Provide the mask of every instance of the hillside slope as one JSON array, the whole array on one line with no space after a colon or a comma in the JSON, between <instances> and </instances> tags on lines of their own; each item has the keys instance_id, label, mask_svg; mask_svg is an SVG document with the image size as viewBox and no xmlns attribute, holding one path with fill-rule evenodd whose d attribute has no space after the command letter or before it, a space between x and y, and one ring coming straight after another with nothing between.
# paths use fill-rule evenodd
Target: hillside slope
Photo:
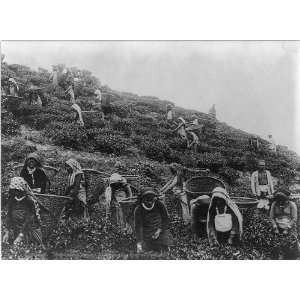
<instances>
[{"instance_id":1,"label":"hillside slope","mask_svg":"<svg viewBox=\"0 0 300 300\"><path fill-rule=\"evenodd\" d=\"M201 144L197 153L187 150L185 144L177 135L172 132L173 127L165 121L166 104L172 102L161 100L155 97L141 96L129 93L115 91L106 86L101 87L104 97L109 97L113 106L113 115L111 119L104 122L100 120L98 110L93 93L97 87L98 81L90 72L73 68L74 72L80 72L81 76L80 80L75 87L77 102L85 111L94 110L96 113L84 113L84 119L86 125L84 129L74 123L74 116L68 101L64 100L64 94L61 88L53 92L49 79L49 71L42 69L34 71L27 67L18 65L8 65L2 61L1 80L5 81L10 75L22 84L20 93L26 97L26 86L33 84L44 87L44 97L47 101L47 105L42 108L32 105L27 105L26 102L10 103L8 110L12 113L2 111L2 133L6 135L17 133L20 123L41 132L47 143L71 149L92 152L96 151L109 154L120 155L135 155L166 163L176 162L188 167L201 168L210 168L213 172L223 174L229 182L233 183L238 171L246 172L254 170L256 158L264 158L273 175L282 178L287 184L294 178L296 171L300 169L300 159L296 154L283 147L279 147L280 151L276 155L268 152L266 140L259 139L263 149L258 153L250 152L248 148L248 138L252 135L232 127L223 122L217 121L216 130L211 130L211 124L206 113L175 107L176 117L182 116L189 122L195 112L198 115L201 123L205 125L205 131L201 136Z\"/></svg>"},{"instance_id":2,"label":"hillside slope","mask_svg":"<svg viewBox=\"0 0 300 300\"><path fill-rule=\"evenodd\" d=\"M99 81L87 71L83 71L80 83L75 88L78 104L86 111L93 110L97 112L84 114L85 128L76 125L70 103L66 100L62 89L53 90L50 84L48 71L41 69L34 71L25 66L11 65L2 62L1 80L5 81L10 75L25 85L20 92L26 99L26 87L32 83L36 85L45 87L43 96L47 103L44 107L29 105L24 101L1 102L2 108L1 114L2 142L1 148L2 192L2 200L16 164L24 161L27 154L36 150L46 163L63 170L63 162L73 156L86 168L94 168L111 173L116 171L122 173L139 175L138 189L145 186L161 187L170 177L169 163L176 162L190 168L209 168L214 175L219 176L228 183L229 193L241 196L250 196L250 172L254 170L257 158L264 158L273 175L281 179L281 184L290 185L300 168L300 161L297 155L283 147L279 153L275 155L267 150L267 142L261 138L262 149L259 153L249 152L248 145L249 134L218 121L215 130L211 130L211 125L206 114L177 107L175 108L177 117L182 116L189 121L195 112L199 115L207 129L201 137L201 143L198 153L187 150L184 142L172 132L173 127L165 119L166 105L171 102L148 96L139 96L135 94L115 91L106 86L100 87L105 97L110 97L113 108L113 114L109 120L102 121L98 112L96 100L93 94ZM112 227L106 228L103 221L101 207L95 207L89 223L79 220L58 228L50 239L50 244L56 250L55 258L132 259L142 258L185 259L267 259L272 257L273 243L270 224L252 211L246 212L245 221L244 245L234 247L222 247L211 250L206 239L193 243L190 231L182 223L174 207L169 208L171 215L171 230L176 243L170 253L164 256L134 255L135 246L133 237L122 234ZM24 250L12 253L8 246L3 246L3 258L37 258L37 252L33 249L28 256ZM59 194L64 192L66 175L62 170L52 181L52 191ZM2 220L5 220L5 210L2 210Z\"/></svg>"}]
</instances>

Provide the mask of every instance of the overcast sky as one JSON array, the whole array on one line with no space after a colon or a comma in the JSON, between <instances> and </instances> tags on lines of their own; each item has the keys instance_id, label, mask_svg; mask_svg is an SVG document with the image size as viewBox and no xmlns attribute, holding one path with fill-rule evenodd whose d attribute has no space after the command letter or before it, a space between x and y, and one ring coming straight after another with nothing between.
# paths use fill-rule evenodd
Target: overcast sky
<instances>
[{"instance_id":1,"label":"overcast sky","mask_svg":"<svg viewBox=\"0 0 300 300\"><path fill-rule=\"evenodd\" d=\"M265 139L270 132L274 137L276 142L288 146L300 154L300 141L296 137L300 135L299 123L296 116L300 109L299 103L300 91L299 85L300 77L298 70L300 59L300 48L297 42L190 42L186 41L174 42L91 42L2 42L2 50L8 63L17 63L27 65L33 68L42 67L50 70L52 64L64 63L68 66L75 66L89 70L100 79L102 84L106 84L114 89L143 95L156 96L162 99L173 101L179 106L196 109L203 112L207 112L212 104L216 104L217 114L218 119L243 130L257 134Z\"/></svg>"}]
</instances>

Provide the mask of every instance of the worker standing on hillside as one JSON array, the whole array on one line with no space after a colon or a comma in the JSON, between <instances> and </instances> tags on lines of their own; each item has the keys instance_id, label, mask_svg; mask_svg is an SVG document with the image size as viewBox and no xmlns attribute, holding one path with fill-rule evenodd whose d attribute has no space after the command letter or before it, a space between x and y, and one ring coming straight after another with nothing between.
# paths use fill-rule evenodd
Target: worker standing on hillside
<instances>
[{"instance_id":1,"label":"worker standing on hillside","mask_svg":"<svg viewBox=\"0 0 300 300\"><path fill-rule=\"evenodd\" d=\"M258 137L256 136L254 137L250 137L248 141L249 145L250 152L251 151L258 152L260 150L260 146Z\"/></svg>"},{"instance_id":2,"label":"worker standing on hillside","mask_svg":"<svg viewBox=\"0 0 300 300\"><path fill-rule=\"evenodd\" d=\"M110 116L112 113L111 99L111 95L107 93L104 97L101 98L101 107L103 114L103 116L104 118Z\"/></svg>"},{"instance_id":3,"label":"worker standing on hillside","mask_svg":"<svg viewBox=\"0 0 300 300\"><path fill-rule=\"evenodd\" d=\"M83 127L85 126L82 115L82 111L79 105L78 104L74 104L70 107L72 108L76 111L76 115L75 122L76 120L78 124Z\"/></svg>"},{"instance_id":4,"label":"worker standing on hillside","mask_svg":"<svg viewBox=\"0 0 300 300\"><path fill-rule=\"evenodd\" d=\"M15 79L13 78L9 78L8 82L9 86L9 94L12 96L18 96L19 87Z\"/></svg>"},{"instance_id":5,"label":"worker standing on hillside","mask_svg":"<svg viewBox=\"0 0 300 300\"><path fill-rule=\"evenodd\" d=\"M195 114L191 117L193 118L192 123L192 125L198 126L199 125L199 121L197 115Z\"/></svg>"},{"instance_id":6,"label":"worker standing on hillside","mask_svg":"<svg viewBox=\"0 0 300 300\"><path fill-rule=\"evenodd\" d=\"M199 136L198 138L197 134L192 131L189 131L188 133L188 137L190 134L191 139L192 140L188 141L188 145L187 147L188 149L192 149L195 153L198 151L198 148L200 144Z\"/></svg>"},{"instance_id":7,"label":"worker standing on hillside","mask_svg":"<svg viewBox=\"0 0 300 300\"><path fill-rule=\"evenodd\" d=\"M274 153L276 153L277 148L276 145L275 141L271 134L269 136L268 134L269 144L269 150Z\"/></svg>"},{"instance_id":8,"label":"worker standing on hillside","mask_svg":"<svg viewBox=\"0 0 300 300\"><path fill-rule=\"evenodd\" d=\"M185 140L187 143L188 145L188 139L186 129L186 121L181 117L178 118L179 122L178 126L173 130L173 132L177 132L181 138Z\"/></svg>"},{"instance_id":9,"label":"worker standing on hillside","mask_svg":"<svg viewBox=\"0 0 300 300\"><path fill-rule=\"evenodd\" d=\"M68 96L72 104L75 104L75 100L74 85L74 79L72 74L69 70L65 68L63 71L64 81L65 86L67 86L67 89L65 91L66 96Z\"/></svg>"},{"instance_id":10,"label":"worker standing on hillside","mask_svg":"<svg viewBox=\"0 0 300 300\"><path fill-rule=\"evenodd\" d=\"M95 94L96 98L96 104L100 106L101 114L101 118L104 122L104 114L102 108L102 95L100 89L97 89L94 94Z\"/></svg>"},{"instance_id":11,"label":"worker standing on hillside","mask_svg":"<svg viewBox=\"0 0 300 300\"><path fill-rule=\"evenodd\" d=\"M58 86L58 72L56 66L52 66L52 72L50 76L50 80L52 80L52 84L54 89Z\"/></svg>"},{"instance_id":12,"label":"worker standing on hillside","mask_svg":"<svg viewBox=\"0 0 300 300\"><path fill-rule=\"evenodd\" d=\"M265 161L261 159L258 163L258 170L254 172L253 173L251 177L251 189L254 196L258 198L259 202L257 208L269 210L269 200L268 198L272 196L274 192L274 190L272 178L271 174L265 167Z\"/></svg>"},{"instance_id":13,"label":"worker standing on hillside","mask_svg":"<svg viewBox=\"0 0 300 300\"><path fill-rule=\"evenodd\" d=\"M167 107L167 121L172 122L174 118L174 107L170 104L168 104Z\"/></svg>"}]
</instances>

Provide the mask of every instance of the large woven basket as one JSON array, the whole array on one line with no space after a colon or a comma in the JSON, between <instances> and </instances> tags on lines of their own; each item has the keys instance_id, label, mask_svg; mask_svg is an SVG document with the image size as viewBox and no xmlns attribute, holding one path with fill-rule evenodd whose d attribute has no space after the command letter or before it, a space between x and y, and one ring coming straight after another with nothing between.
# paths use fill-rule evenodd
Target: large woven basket
<instances>
[{"instance_id":1,"label":"large woven basket","mask_svg":"<svg viewBox=\"0 0 300 300\"><path fill-rule=\"evenodd\" d=\"M188 200L194 199L198 197L199 196L206 195L211 196L212 192L214 188L219 187L226 188L225 183L219 179L214 177L208 176L200 176L196 177L193 177L186 182L186 191Z\"/></svg>"},{"instance_id":2,"label":"large woven basket","mask_svg":"<svg viewBox=\"0 0 300 300\"><path fill-rule=\"evenodd\" d=\"M105 189L108 184L108 181L110 176L108 173L101 171L93 169L83 169L88 186L87 193L87 200L88 204L93 204L100 201L103 198L102 195L104 195ZM139 189L132 184L138 180L138 176L132 175L120 175L126 178L131 187L133 195L137 195Z\"/></svg>"},{"instance_id":3,"label":"large woven basket","mask_svg":"<svg viewBox=\"0 0 300 300\"><path fill-rule=\"evenodd\" d=\"M88 186L87 191L87 203L89 204L93 204L99 201L100 200L100 196L105 192L106 180L106 179L109 175L107 173L93 169L83 169L86 181Z\"/></svg>"},{"instance_id":4,"label":"large woven basket","mask_svg":"<svg viewBox=\"0 0 300 300\"><path fill-rule=\"evenodd\" d=\"M42 225L42 230L44 235L48 235L54 230L57 225L60 218L65 205L68 201L73 200L69 197L49 194L35 194L35 195L40 206L40 213Z\"/></svg>"},{"instance_id":5,"label":"large woven basket","mask_svg":"<svg viewBox=\"0 0 300 300\"><path fill-rule=\"evenodd\" d=\"M258 200L254 198L244 197L231 197L231 200L233 200L237 206L241 209L245 209L249 208L256 207L258 203Z\"/></svg>"}]
</instances>

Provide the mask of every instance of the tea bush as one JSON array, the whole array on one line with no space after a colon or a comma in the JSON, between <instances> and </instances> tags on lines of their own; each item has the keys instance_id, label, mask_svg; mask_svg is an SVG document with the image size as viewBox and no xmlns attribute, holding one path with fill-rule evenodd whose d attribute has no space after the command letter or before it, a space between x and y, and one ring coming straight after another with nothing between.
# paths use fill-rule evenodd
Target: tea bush
<instances>
[{"instance_id":1,"label":"tea bush","mask_svg":"<svg viewBox=\"0 0 300 300\"><path fill-rule=\"evenodd\" d=\"M120 155L125 154L126 149L131 145L131 141L123 136L119 134L115 134L107 133L103 132L105 133L98 133L95 137L95 150L106 153Z\"/></svg>"},{"instance_id":2,"label":"tea bush","mask_svg":"<svg viewBox=\"0 0 300 300\"><path fill-rule=\"evenodd\" d=\"M9 136L13 136L18 134L20 129L20 125L16 119L15 121L15 119L11 113L10 113L7 115L3 113L1 115L1 134Z\"/></svg>"}]
</instances>

